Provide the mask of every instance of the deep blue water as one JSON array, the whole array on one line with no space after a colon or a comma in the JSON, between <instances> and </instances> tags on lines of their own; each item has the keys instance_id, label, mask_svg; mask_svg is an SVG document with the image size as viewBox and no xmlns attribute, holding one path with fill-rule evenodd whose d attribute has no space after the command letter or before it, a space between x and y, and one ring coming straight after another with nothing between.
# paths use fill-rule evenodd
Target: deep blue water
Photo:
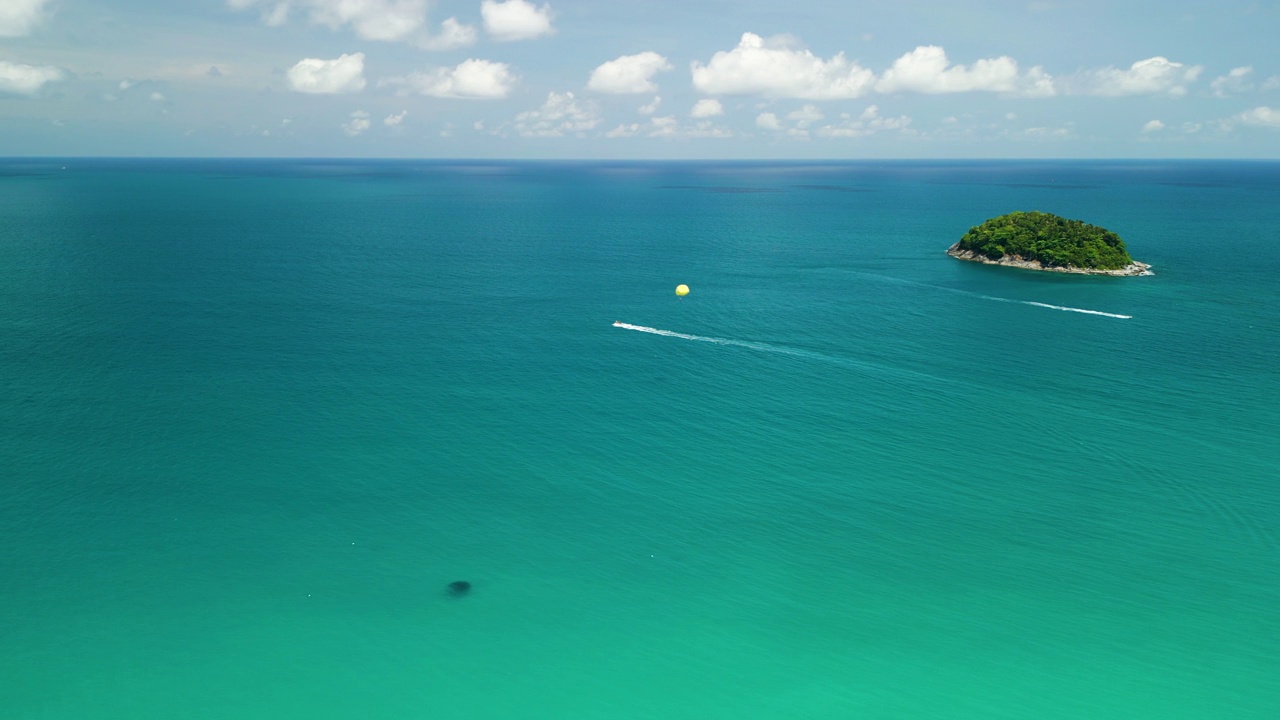
<instances>
[{"instance_id":1,"label":"deep blue water","mask_svg":"<svg viewBox=\"0 0 1280 720\"><path fill-rule=\"evenodd\" d=\"M0 662L0 716L7 718L1276 718L1280 704L1280 162L527 163L477 162L0 160ZM1157 274L1136 279L1065 276L961 263L942 254L970 225L1014 209L1049 211L1113 229ZM463 598L445 592L454 579L473 583Z\"/></svg>"}]
</instances>

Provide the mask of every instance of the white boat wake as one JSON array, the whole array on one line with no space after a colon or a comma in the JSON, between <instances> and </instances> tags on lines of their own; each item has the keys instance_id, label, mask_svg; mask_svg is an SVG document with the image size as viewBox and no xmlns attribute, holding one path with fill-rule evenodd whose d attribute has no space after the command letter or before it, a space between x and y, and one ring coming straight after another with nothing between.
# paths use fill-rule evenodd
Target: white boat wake
<instances>
[{"instance_id":1,"label":"white boat wake","mask_svg":"<svg viewBox=\"0 0 1280 720\"><path fill-rule=\"evenodd\" d=\"M962 289L935 285L862 271L846 269L838 269L841 272L875 279L881 281L932 289L992 301L1026 305L1061 311L1079 313L1117 319L1132 319L1133 315L1128 315L1073 307L1056 305L1034 301L1013 299L986 295Z\"/></svg>"},{"instance_id":2,"label":"white boat wake","mask_svg":"<svg viewBox=\"0 0 1280 720\"><path fill-rule=\"evenodd\" d=\"M1120 319L1132 319L1133 316L1088 309L1054 305L1040 302L1023 300L1017 300L984 295L980 295L981 298L994 301L1028 305L1062 311L1087 314Z\"/></svg>"},{"instance_id":3,"label":"white boat wake","mask_svg":"<svg viewBox=\"0 0 1280 720\"><path fill-rule=\"evenodd\" d=\"M912 382L917 383L921 380L950 384L949 380L906 368L884 366L876 363L844 357L829 355L812 351L766 343L696 335L615 321L612 327L638 332L691 341L702 342L725 346L733 346L761 352L773 353L828 363L893 377L898 382L907 382L905 378L915 378Z\"/></svg>"},{"instance_id":4,"label":"white boat wake","mask_svg":"<svg viewBox=\"0 0 1280 720\"><path fill-rule=\"evenodd\" d=\"M762 343L688 334L654 328L615 321L612 325L618 328L657 335L694 341L741 347L766 352L770 352L828 360L836 359L816 353L801 350Z\"/></svg>"}]
</instances>

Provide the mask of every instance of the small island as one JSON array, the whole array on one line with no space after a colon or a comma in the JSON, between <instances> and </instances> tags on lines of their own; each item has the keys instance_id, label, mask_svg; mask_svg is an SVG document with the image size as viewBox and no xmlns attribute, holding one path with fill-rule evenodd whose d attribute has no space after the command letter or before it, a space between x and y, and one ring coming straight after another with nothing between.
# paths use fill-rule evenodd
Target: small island
<instances>
[{"instance_id":1,"label":"small island","mask_svg":"<svg viewBox=\"0 0 1280 720\"><path fill-rule=\"evenodd\" d=\"M1150 265L1135 260L1129 255L1121 238L1113 232L1078 220L1071 220L1048 213L1018 211L990 219L971 229L947 251L948 255L963 260L1053 272L1122 276L1151 275Z\"/></svg>"}]
</instances>

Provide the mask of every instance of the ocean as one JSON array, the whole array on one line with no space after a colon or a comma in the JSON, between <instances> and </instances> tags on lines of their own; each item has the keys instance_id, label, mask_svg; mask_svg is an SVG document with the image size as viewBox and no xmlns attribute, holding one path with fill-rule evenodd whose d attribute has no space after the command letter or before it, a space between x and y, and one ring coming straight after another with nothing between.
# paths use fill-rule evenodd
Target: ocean
<instances>
[{"instance_id":1,"label":"ocean","mask_svg":"<svg viewBox=\"0 0 1280 720\"><path fill-rule=\"evenodd\" d=\"M1280 162L1203 161L597 162L11 159L0 162L0 717L27 719L337 718L1267 718L1280 714ZM963 263L943 254L969 227L1014 209L1047 211L1113 229L1156 274L1129 278L1069 276Z\"/></svg>"}]
</instances>

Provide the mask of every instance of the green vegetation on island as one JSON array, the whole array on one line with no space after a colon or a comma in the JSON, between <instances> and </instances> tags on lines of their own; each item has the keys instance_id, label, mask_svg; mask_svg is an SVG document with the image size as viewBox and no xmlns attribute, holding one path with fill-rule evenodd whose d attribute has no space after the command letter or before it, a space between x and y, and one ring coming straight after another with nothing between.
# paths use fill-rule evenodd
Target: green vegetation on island
<instances>
[{"instance_id":1,"label":"green vegetation on island","mask_svg":"<svg viewBox=\"0 0 1280 720\"><path fill-rule=\"evenodd\" d=\"M958 257L965 255L967 259L985 259L995 262L1015 260L1040 265L1044 269L1078 268L1082 270L1119 271L1136 264L1118 235L1104 228L1038 211L1024 212L1018 211L990 219L968 231L948 252Z\"/></svg>"}]
</instances>

